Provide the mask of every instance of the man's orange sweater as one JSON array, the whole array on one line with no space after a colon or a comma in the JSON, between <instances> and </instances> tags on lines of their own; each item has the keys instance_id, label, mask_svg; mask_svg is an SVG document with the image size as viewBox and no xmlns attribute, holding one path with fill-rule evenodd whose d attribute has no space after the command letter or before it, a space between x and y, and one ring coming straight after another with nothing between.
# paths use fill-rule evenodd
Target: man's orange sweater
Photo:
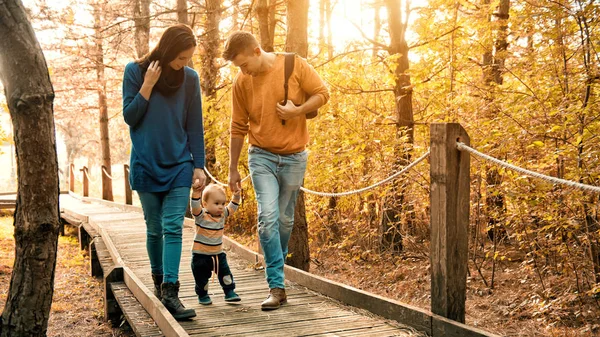
<instances>
[{"instance_id":1,"label":"man's orange sweater","mask_svg":"<svg viewBox=\"0 0 600 337\"><path fill-rule=\"evenodd\" d=\"M289 154L303 151L309 139L305 115L287 120L284 126L276 111L276 104L284 100L284 54L277 54L274 64L270 70L255 77L239 72L234 80L233 87L231 130L231 138L244 138L248 133L250 145L254 145L276 154ZM297 105L301 104L309 97L316 95L320 96L324 104L329 100L329 91L317 73L303 58L296 56L294 70L288 81L288 99Z\"/></svg>"}]
</instances>

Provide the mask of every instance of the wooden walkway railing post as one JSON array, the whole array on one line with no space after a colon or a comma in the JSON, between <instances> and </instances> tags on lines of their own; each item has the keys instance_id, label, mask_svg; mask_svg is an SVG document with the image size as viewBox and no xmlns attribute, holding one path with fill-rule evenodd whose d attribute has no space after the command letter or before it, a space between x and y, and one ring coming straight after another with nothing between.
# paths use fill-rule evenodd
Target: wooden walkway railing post
<instances>
[{"instance_id":1,"label":"wooden walkway railing post","mask_svg":"<svg viewBox=\"0 0 600 337\"><path fill-rule=\"evenodd\" d=\"M431 311L436 314L463 323L465 322L465 308L467 265L469 212L470 170L470 157L468 152L458 150L456 146L457 140L470 145L469 137L460 124L456 123L436 123L431 125L430 132L431 141L430 164L431 189L430 193L431 213L431 251L430 255L431 269Z\"/></svg>"},{"instance_id":2,"label":"wooden walkway railing post","mask_svg":"<svg viewBox=\"0 0 600 337\"><path fill-rule=\"evenodd\" d=\"M89 172L87 167L85 165L81 170L83 173L83 195L84 197L88 197L89 195Z\"/></svg>"},{"instance_id":3,"label":"wooden walkway railing post","mask_svg":"<svg viewBox=\"0 0 600 337\"><path fill-rule=\"evenodd\" d=\"M69 166L69 190L72 192L74 192L75 183L74 172L74 164L71 163Z\"/></svg>"},{"instance_id":4,"label":"wooden walkway railing post","mask_svg":"<svg viewBox=\"0 0 600 337\"><path fill-rule=\"evenodd\" d=\"M124 188L125 194L125 204L132 205L132 192L131 187L129 183L129 165L125 164L124 165L124 184L125 190Z\"/></svg>"},{"instance_id":5,"label":"wooden walkway railing post","mask_svg":"<svg viewBox=\"0 0 600 337\"><path fill-rule=\"evenodd\" d=\"M102 198L103 200L114 201L113 197L112 188L112 177L109 175L111 174L110 169L106 166L102 165L101 167L102 179Z\"/></svg>"}]
</instances>

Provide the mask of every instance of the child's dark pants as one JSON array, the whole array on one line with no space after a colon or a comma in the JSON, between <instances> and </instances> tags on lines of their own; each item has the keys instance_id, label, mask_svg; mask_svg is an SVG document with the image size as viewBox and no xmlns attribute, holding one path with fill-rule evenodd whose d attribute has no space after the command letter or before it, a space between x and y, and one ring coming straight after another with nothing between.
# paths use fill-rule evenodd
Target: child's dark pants
<instances>
[{"instance_id":1,"label":"child's dark pants","mask_svg":"<svg viewBox=\"0 0 600 337\"><path fill-rule=\"evenodd\" d=\"M207 295L208 283L212 273L215 269L215 262L218 261L218 280L225 293L229 290L235 289L235 283L227 261L226 254L223 252L217 255L206 255L193 253L191 265L193 274L195 279L195 291L197 295L201 297Z\"/></svg>"}]
</instances>

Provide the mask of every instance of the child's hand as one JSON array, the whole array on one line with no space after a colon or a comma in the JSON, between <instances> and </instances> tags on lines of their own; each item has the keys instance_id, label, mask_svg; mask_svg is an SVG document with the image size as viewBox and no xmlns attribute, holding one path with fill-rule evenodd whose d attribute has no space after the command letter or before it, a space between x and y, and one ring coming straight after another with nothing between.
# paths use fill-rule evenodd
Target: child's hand
<instances>
[{"instance_id":1,"label":"child's hand","mask_svg":"<svg viewBox=\"0 0 600 337\"><path fill-rule=\"evenodd\" d=\"M239 182L236 185L236 189L232 191L234 197L239 198L241 195L241 190L242 192L241 185Z\"/></svg>"}]
</instances>

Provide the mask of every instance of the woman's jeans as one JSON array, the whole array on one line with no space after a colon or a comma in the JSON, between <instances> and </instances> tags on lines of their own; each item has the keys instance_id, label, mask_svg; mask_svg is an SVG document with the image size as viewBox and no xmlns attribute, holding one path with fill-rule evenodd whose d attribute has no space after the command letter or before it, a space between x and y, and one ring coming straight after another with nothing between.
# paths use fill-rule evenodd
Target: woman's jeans
<instances>
[{"instance_id":1,"label":"woman's jeans","mask_svg":"<svg viewBox=\"0 0 600 337\"><path fill-rule=\"evenodd\" d=\"M148 255L150 260L151 270L153 274L164 274L163 282L168 283L174 283L178 281L178 276L182 250L182 235L184 218L190 195L190 187L177 187L168 191L162 192L138 192L142 206L147 229L147 237L146 244Z\"/></svg>"},{"instance_id":2,"label":"woman's jeans","mask_svg":"<svg viewBox=\"0 0 600 337\"><path fill-rule=\"evenodd\" d=\"M307 157L307 151L286 155L278 155L252 145L249 149L249 167L258 205L258 232L266 263L266 275L269 288L284 288L284 264L288 251L288 244L293 227L296 199L303 180L306 169Z\"/></svg>"}]
</instances>

